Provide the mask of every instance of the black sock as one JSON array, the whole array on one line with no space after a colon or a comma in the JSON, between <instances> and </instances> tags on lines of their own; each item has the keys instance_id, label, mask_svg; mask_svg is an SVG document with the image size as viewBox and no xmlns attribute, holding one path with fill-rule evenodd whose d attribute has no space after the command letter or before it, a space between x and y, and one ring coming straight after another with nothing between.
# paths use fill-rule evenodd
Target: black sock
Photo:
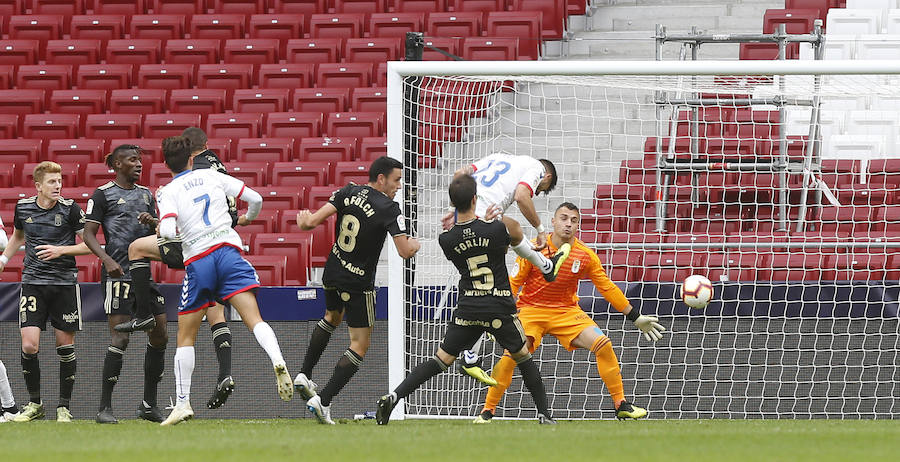
<instances>
[{"instance_id":1,"label":"black sock","mask_svg":"<svg viewBox=\"0 0 900 462\"><path fill-rule=\"evenodd\" d=\"M75 351L75 346L71 344L56 347L60 362L60 368L59 375L60 379L59 400L58 407L69 407L71 397L74 385L77 366Z\"/></svg>"},{"instance_id":2,"label":"black sock","mask_svg":"<svg viewBox=\"0 0 900 462\"><path fill-rule=\"evenodd\" d=\"M19 408L14 405L12 407L4 408L1 410L5 413L15 414L19 412Z\"/></svg>"},{"instance_id":3,"label":"black sock","mask_svg":"<svg viewBox=\"0 0 900 462\"><path fill-rule=\"evenodd\" d=\"M435 357L418 365L401 383L395 390L398 400L406 397L431 378L447 370L448 366Z\"/></svg>"},{"instance_id":4,"label":"black sock","mask_svg":"<svg viewBox=\"0 0 900 462\"><path fill-rule=\"evenodd\" d=\"M542 383L541 373L531 357L530 356L527 360L517 364L523 379L525 385L531 394L538 411L546 417L551 417L548 407L548 401L543 382Z\"/></svg>"},{"instance_id":5,"label":"black sock","mask_svg":"<svg viewBox=\"0 0 900 462\"><path fill-rule=\"evenodd\" d=\"M24 378L31 402L37 403L41 403L41 392L40 388L41 376L39 361L37 353L31 354L22 352L21 362Z\"/></svg>"},{"instance_id":6,"label":"black sock","mask_svg":"<svg viewBox=\"0 0 900 462\"><path fill-rule=\"evenodd\" d=\"M327 322L324 318L318 321L311 336L309 344L303 363L301 370L306 376L311 378L312 370L317 363L328 344L331 336L336 327Z\"/></svg>"},{"instance_id":7,"label":"black sock","mask_svg":"<svg viewBox=\"0 0 900 462\"><path fill-rule=\"evenodd\" d=\"M363 360L361 356L349 349L347 349L342 356L335 367L332 377L326 385L323 391L319 394L323 406L329 406L333 397L337 395L340 391L350 380L357 371Z\"/></svg>"},{"instance_id":8,"label":"black sock","mask_svg":"<svg viewBox=\"0 0 900 462\"><path fill-rule=\"evenodd\" d=\"M124 351L110 344L107 350L103 366L103 377L100 407L101 410L111 406L111 402L113 390L118 380L122 368Z\"/></svg>"},{"instance_id":9,"label":"black sock","mask_svg":"<svg viewBox=\"0 0 900 462\"><path fill-rule=\"evenodd\" d=\"M136 302L134 317L140 319L144 319L150 316L150 307L151 303L150 294L150 260L143 259L139 260L129 260L129 270L132 280L132 286Z\"/></svg>"},{"instance_id":10,"label":"black sock","mask_svg":"<svg viewBox=\"0 0 900 462\"><path fill-rule=\"evenodd\" d=\"M144 363L144 400L148 406L157 406L158 384L161 380L164 371L166 346L156 347L152 345L148 344L145 354Z\"/></svg>"},{"instance_id":11,"label":"black sock","mask_svg":"<svg viewBox=\"0 0 900 462\"><path fill-rule=\"evenodd\" d=\"M212 334L219 366L219 370L218 381L220 382L226 377L231 376L231 364L232 360L231 355L232 334L226 322L221 322L211 326Z\"/></svg>"}]
</instances>

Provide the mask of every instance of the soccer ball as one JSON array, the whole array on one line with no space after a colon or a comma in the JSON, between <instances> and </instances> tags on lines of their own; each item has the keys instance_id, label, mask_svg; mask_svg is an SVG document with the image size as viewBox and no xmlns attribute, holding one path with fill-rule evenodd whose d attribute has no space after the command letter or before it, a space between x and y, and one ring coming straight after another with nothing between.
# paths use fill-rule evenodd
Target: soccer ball
<instances>
[{"instance_id":1,"label":"soccer ball","mask_svg":"<svg viewBox=\"0 0 900 462\"><path fill-rule=\"evenodd\" d=\"M709 303L713 296L713 288L709 279L701 275L692 275L685 279L680 289L681 297L685 304L692 308L699 309L705 308Z\"/></svg>"}]
</instances>

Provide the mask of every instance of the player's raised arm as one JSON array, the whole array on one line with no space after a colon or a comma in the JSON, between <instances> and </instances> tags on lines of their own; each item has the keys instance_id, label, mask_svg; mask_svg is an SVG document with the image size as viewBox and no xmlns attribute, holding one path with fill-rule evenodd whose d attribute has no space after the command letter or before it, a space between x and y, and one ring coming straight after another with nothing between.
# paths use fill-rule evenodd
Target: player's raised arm
<instances>
[{"instance_id":1,"label":"player's raised arm","mask_svg":"<svg viewBox=\"0 0 900 462\"><path fill-rule=\"evenodd\" d=\"M303 230L311 230L318 226L327 220L327 218L338 212L335 206L329 202L320 207L316 212L312 212L309 210L303 210L297 213L297 225Z\"/></svg>"},{"instance_id":2,"label":"player's raised arm","mask_svg":"<svg viewBox=\"0 0 900 462\"><path fill-rule=\"evenodd\" d=\"M218 177L226 195L248 203L248 208L247 213L238 218L237 225L245 226L256 218L261 210L263 199L261 195L251 188L247 187L243 181L228 175L213 171L217 177Z\"/></svg>"},{"instance_id":3,"label":"player's raised arm","mask_svg":"<svg viewBox=\"0 0 900 462\"><path fill-rule=\"evenodd\" d=\"M20 228L15 228L9 238L7 244L0 257L0 272L4 269L10 258L16 254L25 242L24 230Z\"/></svg>"}]
</instances>

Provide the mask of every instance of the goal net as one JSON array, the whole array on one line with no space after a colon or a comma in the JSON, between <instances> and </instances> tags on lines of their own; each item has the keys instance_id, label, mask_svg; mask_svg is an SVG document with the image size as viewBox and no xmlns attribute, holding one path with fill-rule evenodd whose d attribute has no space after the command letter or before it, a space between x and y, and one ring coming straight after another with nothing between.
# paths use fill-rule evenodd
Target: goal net
<instances>
[{"instance_id":1,"label":"goal net","mask_svg":"<svg viewBox=\"0 0 900 462\"><path fill-rule=\"evenodd\" d=\"M388 99L389 154L404 161L407 187L401 192L403 208L423 248L411 262L390 255L389 356L391 388L436 352L456 303L458 274L437 245L441 216L450 208L446 189L455 170L497 151L552 160L560 177L556 191L534 198L546 227L557 205L568 200L581 208L580 239L596 250L609 276L643 314L658 316L667 330L660 342L650 343L585 280L579 288L580 304L614 343L628 400L649 410L651 418L900 418L900 341L897 300L900 296L900 137L900 65L888 62L806 62L672 62L390 63ZM582 419L613 418L613 405L589 351L568 352L548 335L536 353L555 418ZM487 389L454 368L424 384L397 409L398 417L442 418L471 417L480 413ZM679 298L679 284L690 274L703 274L713 282L715 297L705 310L689 309ZM496 411L498 417L534 418L536 411L518 373ZM485 370L498 360L503 351L492 341L482 343ZM514 204L506 211L535 235ZM512 251L507 258L511 275L516 270Z\"/></svg>"}]
</instances>

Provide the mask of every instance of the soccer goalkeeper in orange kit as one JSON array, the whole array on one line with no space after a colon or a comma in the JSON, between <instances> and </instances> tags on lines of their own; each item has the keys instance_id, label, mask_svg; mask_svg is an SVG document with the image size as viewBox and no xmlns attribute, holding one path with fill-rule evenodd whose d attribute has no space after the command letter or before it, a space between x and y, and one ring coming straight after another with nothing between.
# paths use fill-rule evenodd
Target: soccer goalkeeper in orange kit
<instances>
[{"instance_id":1,"label":"soccer goalkeeper in orange kit","mask_svg":"<svg viewBox=\"0 0 900 462\"><path fill-rule=\"evenodd\" d=\"M541 272L526 260L518 257L519 272L510 280L514 296L518 294L518 315L526 334L530 351L534 352L545 334L554 335L569 352L581 347L590 350L596 357L598 371L612 398L618 419L637 419L647 416L647 411L630 403L626 399L618 361L610 340L578 305L577 291L580 279L590 279L608 302L636 325L648 340L659 340L665 328L660 325L656 317L641 315L629 302L623 293L608 277L596 253L575 237L580 221L580 212L574 204L565 202L556 209L552 221L553 231L543 252L552 255L561 244L568 243L572 246L570 255L560 270L555 282L546 282ZM511 381L515 362L505 351L503 357L494 365L491 376L499 383L489 389L483 410L474 423L489 423L493 417L495 409Z\"/></svg>"}]
</instances>

